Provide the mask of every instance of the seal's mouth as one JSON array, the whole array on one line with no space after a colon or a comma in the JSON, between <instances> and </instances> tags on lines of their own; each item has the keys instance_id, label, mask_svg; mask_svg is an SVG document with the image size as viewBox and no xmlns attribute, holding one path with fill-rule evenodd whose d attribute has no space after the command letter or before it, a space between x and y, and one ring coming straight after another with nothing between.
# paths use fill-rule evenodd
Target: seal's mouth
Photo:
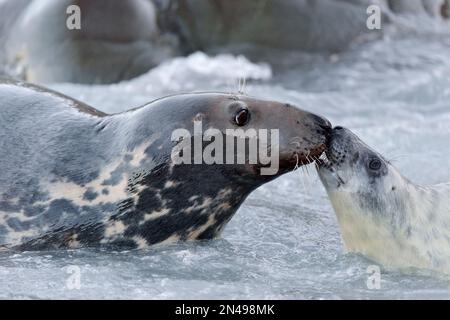
<instances>
[{"instance_id":1,"label":"seal's mouth","mask_svg":"<svg viewBox=\"0 0 450 320\"><path fill-rule=\"evenodd\" d=\"M298 149L280 153L279 160L275 176L281 175L297 169L301 167L309 164L314 163L319 159L326 149L326 145L327 144L323 143L314 148L304 151ZM273 165L272 161L267 164L254 164L250 165L252 171L257 175L261 175L261 169L265 168L269 168Z\"/></svg>"},{"instance_id":2,"label":"seal's mouth","mask_svg":"<svg viewBox=\"0 0 450 320\"><path fill-rule=\"evenodd\" d=\"M333 158L331 154L331 150L330 152L328 147L327 149L315 162L319 175L326 175L335 179L337 183L337 187L339 187L343 185L345 185L345 181L340 177L337 171L338 171L339 163L336 162L332 160Z\"/></svg>"},{"instance_id":3,"label":"seal's mouth","mask_svg":"<svg viewBox=\"0 0 450 320\"><path fill-rule=\"evenodd\" d=\"M341 128L339 127L335 127L327 136L325 143L325 149L324 151L316 161L315 161L318 168L319 169L328 169L331 171L336 171L333 167L338 165L339 164L332 160L337 157L333 157L333 143L335 143L334 135L336 128Z\"/></svg>"},{"instance_id":4,"label":"seal's mouth","mask_svg":"<svg viewBox=\"0 0 450 320\"><path fill-rule=\"evenodd\" d=\"M326 152L322 154L315 162L318 167L319 168L323 168L332 169L332 163L328 158Z\"/></svg>"},{"instance_id":5,"label":"seal's mouth","mask_svg":"<svg viewBox=\"0 0 450 320\"><path fill-rule=\"evenodd\" d=\"M292 167L293 170L301 166L310 164L314 162L318 161L323 154L327 147L326 142L318 146L307 151L302 151L294 150L291 154L281 158L280 164L281 163L283 167Z\"/></svg>"}]
</instances>

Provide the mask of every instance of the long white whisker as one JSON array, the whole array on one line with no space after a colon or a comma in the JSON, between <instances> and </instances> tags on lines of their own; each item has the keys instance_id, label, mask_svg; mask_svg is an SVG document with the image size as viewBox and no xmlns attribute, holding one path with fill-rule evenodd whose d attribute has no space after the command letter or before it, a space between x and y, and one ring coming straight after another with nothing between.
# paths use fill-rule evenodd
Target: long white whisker
<instances>
[{"instance_id":1,"label":"long white whisker","mask_svg":"<svg viewBox=\"0 0 450 320\"><path fill-rule=\"evenodd\" d=\"M234 92L234 80L230 79L228 79L227 82L227 88L229 92L229 93L231 96Z\"/></svg>"},{"instance_id":2,"label":"long white whisker","mask_svg":"<svg viewBox=\"0 0 450 320\"><path fill-rule=\"evenodd\" d=\"M387 159L390 162L394 162L401 158L408 157L409 157L413 154L398 154L400 155L395 155Z\"/></svg>"},{"instance_id":3,"label":"long white whisker","mask_svg":"<svg viewBox=\"0 0 450 320\"><path fill-rule=\"evenodd\" d=\"M311 184L309 171L308 170L308 166L306 165L304 166L306 174L305 176L304 174L304 180L305 189L304 193L309 197L310 197L310 188Z\"/></svg>"},{"instance_id":4,"label":"long white whisker","mask_svg":"<svg viewBox=\"0 0 450 320\"><path fill-rule=\"evenodd\" d=\"M297 154L295 154L296 160L296 164L293 170L294 171L295 171L299 168L298 163L299 165L299 158Z\"/></svg>"},{"instance_id":5,"label":"long white whisker","mask_svg":"<svg viewBox=\"0 0 450 320\"><path fill-rule=\"evenodd\" d=\"M304 174L300 175L301 184L303 189L303 193L306 193L306 188L307 190L304 179L303 178L304 175L302 175ZM302 165L301 169L302 173L304 173L304 169Z\"/></svg>"}]
</instances>

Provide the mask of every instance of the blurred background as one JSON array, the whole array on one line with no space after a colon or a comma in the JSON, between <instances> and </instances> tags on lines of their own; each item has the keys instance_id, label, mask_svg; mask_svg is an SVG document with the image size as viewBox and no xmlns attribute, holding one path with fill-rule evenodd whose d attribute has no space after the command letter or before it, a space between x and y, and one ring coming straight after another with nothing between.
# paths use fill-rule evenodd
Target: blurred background
<instances>
[{"instance_id":1,"label":"blurred background","mask_svg":"<svg viewBox=\"0 0 450 320\"><path fill-rule=\"evenodd\" d=\"M0 0L0 76L36 83L59 91L109 113L124 111L168 94L206 90L232 92L240 90L249 95L288 102L327 117L334 124L348 127L397 166L404 175L420 185L450 181L450 40L449 3L445 0L230 0ZM334 214L314 169L310 166L289 174L255 191L244 204L226 228L221 239L199 245L183 244L141 252L107 252L88 250L0 255L0 298L286 298L450 298L450 280L443 276L412 269L408 274L382 269L381 290L367 289L367 269L372 263L360 256L345 253ZM79 265L82 270L82 286L80 290L68 290L65 285L67 265ZM79 7L79 30L76 26L76 11L67 10L72 5Z\"/></svg>"}]
</instances>

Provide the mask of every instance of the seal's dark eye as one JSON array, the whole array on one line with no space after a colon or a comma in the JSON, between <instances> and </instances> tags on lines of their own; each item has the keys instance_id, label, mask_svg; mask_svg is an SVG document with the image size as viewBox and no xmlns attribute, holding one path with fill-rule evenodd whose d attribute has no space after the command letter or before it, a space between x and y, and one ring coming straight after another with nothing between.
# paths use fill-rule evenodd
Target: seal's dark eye
<instances>
[{"instance_id":1,"label":"seal's dark eye","mask_svg":"<svg viewBox=\"0 0 450 320\"><path fill-rule=\"evenodd\" d=\"M380 169L382 164L380 160L378 159L373 159L369 161L368 165L369 169L376 171Z\"/></svg>"},{"instance_id":2,"label":"seal's dark eye","mask_svg":"<svg viewBox=\"0 0 450 320\"><path fill-rule=\"evenodd\" d=\"M242 110L238 111L235 117L235 121L238 126L243 126L247 124L249 120L250 116L249 111L246 109L240 109Z\"/></svg>"}]
</instances>

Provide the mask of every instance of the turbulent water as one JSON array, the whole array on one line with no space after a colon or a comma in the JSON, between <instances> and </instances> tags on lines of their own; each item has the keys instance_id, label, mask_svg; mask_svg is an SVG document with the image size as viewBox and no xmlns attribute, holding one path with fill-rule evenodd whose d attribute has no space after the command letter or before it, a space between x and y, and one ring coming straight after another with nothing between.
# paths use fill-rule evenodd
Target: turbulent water
<instances>
[{"instance_id":1,"label":"turbulent water","mask_svg":"<svg viewBox=\"0 0 450 320\"><path fill-rule=\"evenodd\" d=\"M311 165L307 170L298 170L258 189L249 197L226 228L220 239L196 244L183 244L142 251L112 252L86 250L0 254L0 298L238 298L277 298L292 299L315 298L450 298L450 277L421 270L398 271L381 269L381 285L379 289L368 289L368 267L374 264L359 255L345 253L334 213L314 169ZM224 55L210 56L200 53L166 62L142 76L127 82L105 86L85 86L69 84L55 84L51 87L108 112L115 112L138 106L163 95L182 92L212 90L235 92L239 89L250 95L289 102L327 117L335 124L349 127L370 145L392 160L404 175L420 185L450 181L450 38L444 33L431 32L398 37L390 37L368 44L356 46L344 54L328 56L294 54L281 57L268 57L271 63L248 61L245 57ZM80 288L73 284L72 271L80 272ZM245 86L236 83L239 76L248 79Z\"/></svg>"}]
</instances>

